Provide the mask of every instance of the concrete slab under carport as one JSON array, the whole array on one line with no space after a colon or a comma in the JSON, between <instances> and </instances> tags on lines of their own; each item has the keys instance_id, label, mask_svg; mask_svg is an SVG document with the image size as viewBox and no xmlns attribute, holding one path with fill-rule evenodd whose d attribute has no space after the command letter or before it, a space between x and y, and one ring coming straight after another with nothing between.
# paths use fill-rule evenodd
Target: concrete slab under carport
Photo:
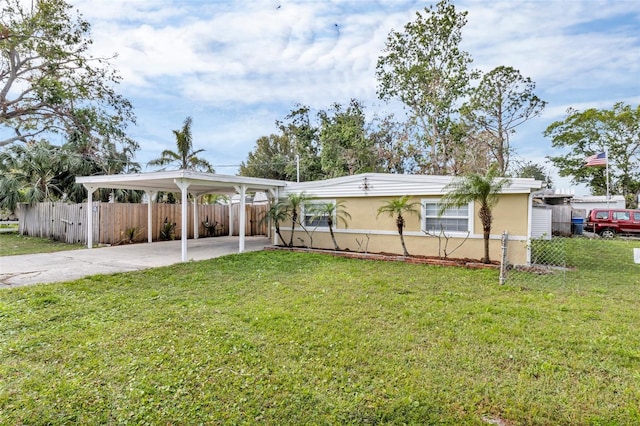
<instances>
[{"instance_id":1,"label":"concrete slab under carport","mask_svg":"<svg viewBox=\"0 0 640 426\"><path fill-rule=\"evenodd\" d=\"M181 241L171 241L136 244L35 254L0 257L0 288L11 288L35 284L76 280L90 275L118 273L171 265L182 261L180 249ZM204 260L237 253L238 237L227 237L204 238L193 240L188 240L189 260ZM270 240L263 236L245 236L245 251L258 251L271 244Z\"/></svg>"}]
</instances>

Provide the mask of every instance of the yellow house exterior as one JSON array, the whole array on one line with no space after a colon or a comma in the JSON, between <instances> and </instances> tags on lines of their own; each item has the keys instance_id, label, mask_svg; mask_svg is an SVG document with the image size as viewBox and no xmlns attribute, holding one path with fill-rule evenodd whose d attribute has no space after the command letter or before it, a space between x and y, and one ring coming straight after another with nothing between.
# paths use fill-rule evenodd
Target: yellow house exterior
<instances>
[{"instance_id":1,"label":"yellow house exterior","mask_svg":"<svg viewBox=\"0 0 640 426\"><path fill-rule=\"evenodd\" d=\"M437 216L438 201L446 192L445 188L454 178L449 176L401 175L369 173L320 181L287 184L278 197L284 198L291 193L303 193L311 199L310 204L326 202L343 202L343 208L352 217L345 222L333 218L333 227L336 241L340 248L360 252L402 254L402 249L395 218L384 214L378 215L378 210L386 201L406 195L410 196L412 202L416 202L418 214L405 214L404 237L408 252L412 255L476 259L483 258L484 245L482 226L478 214L479 206L473 202L462 208ZM531 232L532 192L542 187L540 181L519 178L510 180L510 184L504 188L497 204L493 209L493 221L490 242L490 260L499 260L501 255L501 239L503 232L508 232L509 246L508 255L510 264L525 264L530 261L528 247ZM323 221L313 223L311 215L304 206L301 210L301 221L307 225L303 228L296 224L294 239L294 245L328 249L334 248L328 228ZM282 223L279 228L287 243L291 235L291 223Z\"/></svg>"}]
</instances>

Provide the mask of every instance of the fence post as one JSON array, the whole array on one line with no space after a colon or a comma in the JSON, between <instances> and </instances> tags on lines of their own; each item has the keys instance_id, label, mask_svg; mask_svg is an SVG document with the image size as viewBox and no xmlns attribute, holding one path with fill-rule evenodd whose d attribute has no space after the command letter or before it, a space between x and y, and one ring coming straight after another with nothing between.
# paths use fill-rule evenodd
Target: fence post
<instances>
[{"instance_id":1,"label":"fence post","mask_svg":"<svg viewBox=\"0 0 640 426\"><path fill-rule=\"evenodd\" d=\"M502 233L501 242L501 259L500 272L499 281L500 285L504 284L506 280L506 275L508 263L508 252L507 248L508 238L508 234L506 230Z\"/></svg>"}]
</instances>

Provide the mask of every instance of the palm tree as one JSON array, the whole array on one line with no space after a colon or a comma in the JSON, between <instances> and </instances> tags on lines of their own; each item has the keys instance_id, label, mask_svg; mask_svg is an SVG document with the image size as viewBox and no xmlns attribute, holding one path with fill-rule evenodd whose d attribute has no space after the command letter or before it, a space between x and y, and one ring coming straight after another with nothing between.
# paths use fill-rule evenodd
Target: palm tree
<instances>
[{"instance_id":1,"label":"palm tree","mask_svg":"<svg viewBox=\"0 0 640 426\"><path fill-rule=\"evenodd\" d=\"M313 219L321 219L326 218L326 222L335 248L335 250L340 250L335 238L333 230L333 218L336 217L337 222L343 222L346 228L347 224L347 219L351 220L351 216L344 208L344 201L341 200L335 203L331 202L327 203L321 203L313 206L312 213L314 214Z\"/></svg>"},{"instance_id":2,"label":"palm tree","mask_svg":"<svg viewBox=\"0 0 640 426\"><path fill-rule=\"evenodd\" d=\"M478 202L480 206L478 215L482 222L484 239L484 256L482 260L485 264L490 262L489 251L489 241L493 218L492 211L498 200L498 196L504 187L510 183L510 179L497 177L497 169L493 167L484 175L474 173L455 180L445 187L445 191L450 191L440 200L440 209L439 214L441 215L449 208L454 208L466 205L471 201Z\"/></svg>"},{"instance_id":3,"label":"palm tree","mask_svg":"<svg viewBox=\"0 0 640 426\"><path fill-rule=\"evenodd\" d=\"M280 239L283 245L285 241L280 231L280 222L286 220L288 216L286 208L285 202L280 201L272 204L264 213L260 220L260 224L271 221L274 223L276 233Z\"/></svg>"},{"instance_id":4,"label":"palm tree","mask_svg":"<svg viewBox=\"0 0 640 426\"><path fill-rule=\"evenodd\" d=\"M417 202L410 202L410 197L406 195L398 199L389 200L377 210L377 216L384 213L391 217L395 217L397 227L400 237L404 256L409 256L403 236L403 230L405 226L405 221L403 214L407 213L420 215L417 206L421 204Z\"/></svg>"},{"instance_id":5,"label":"palm tree","mask_svg":"<svg viewBox=\"0 0 640 426\"><path fill-rule=\"evenodd\" d=\"M288 246L293 248L293 241L295 226L299 219L299 213L300 209L310 198L303 192L298 194L294 193L290 193L284 203L285 208L288 216L291 218L292 224L290 240Z\"/></svg>"},{"instance_id":6,"label":"palm tree","mask_svg":"<svg viewBox=\"0 0 640 426\"><path fill-rule=\"evenodd\" d=\"M211 173L215 172L210 163L206 160L197 156L205 149L193 150L193 140L191 131L192 117L187 117L184 122L183 126L181 130L173 130L176 141L177 151L168 150L164 150L159 158L149 161L148 165L156 166L163 166L174 163L178 164L180 170L196 170L205 171Z\"/></svg>"},{"instance_id":7,"label":"palm tree","mask_svg":"<svg viewBox=\"0 0 640 426\"><path fill-rule=\"evenodd\" d=\"M17 145L13 145L0 153L0 207L13 211L19 202L26 202L30 204L45 201L53 201L64 198L66 194L63 180L66 173L70 170L74 170L77 162L75 158L59 148L51 145L45 141Z\"/></svg>"}]
</instances>

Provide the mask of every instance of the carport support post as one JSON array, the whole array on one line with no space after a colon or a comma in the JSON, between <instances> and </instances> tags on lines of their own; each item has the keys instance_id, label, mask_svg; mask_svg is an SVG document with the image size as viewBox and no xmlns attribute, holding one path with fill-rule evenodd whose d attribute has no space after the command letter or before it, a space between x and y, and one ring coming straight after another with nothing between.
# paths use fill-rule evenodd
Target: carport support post
<instances>
[{"instance_id":1,"label":"carport support post","mask_svg":"<svg viewBox=\"0 0 640 426\"><path fill-rule=\"evenodd\" d=\"M233 209L233 205L232 201L233 197L229 197L229 208L228 212L229 230L229 236L232 237L233 235L233 224L234 220Z\"/></svg>"},{"instance_id":2,"label":"carport support post","mask_svg":"<svg viewBox=\"0 0 640 426\"><path fill-rule=\"evenodd\" d=\"M272 244L277 245L278 243L278 236L276 232L274 230L275 224L271 218L269 220L269 232L271 232L272 240ZM279 193L277 188L271 188L269 191L273 197L271 201L270 207L275 206L276 206L279 201Z\"/></svg>"},{"instance_id":3,"label":"carport support post","mask_svg":"<svg viewBox=\"0 0 640 426\"><path fill-rule=\"evenodd\" d=\"M152 243L152 232L153 228L152 223L152 205L154 197L156 196L157 192L153 191L144 191L147 195L148 199L147 220L147 225L148 243Z\"/></svg>"},{"instance_id":4,"label":"carport support post","mask_svg":"<svg viewBox=\"0 0 640 426\"><path fill-rule=\"evenodd\" d=\"M182 262L187 262L187 236L188 232L187 228L188 204L188 199L187 199L189 183L186 179L176 179L174 181L181 191L181 242Z\"/></svg>"},{"instance_id":5,"label":"carport support post","mask_svg":"<svg viewBox=\"0 0 640 426\"><path fill-rule=\"evenodd\" d=\"M193 227L194 239L198 239L199 237L199 225L198 198L199 196L196 194L194 194L193 207L194 208L193 217L194 222L193 223Z\"/></svg>"},{"instance_id":6,"label":"carport support post","mask_svg":"<svg viewBox=\"0 0 640 426\"><path fill-rule=\"evenodd\" d=\"M87 204L87 246L90 250L93 245L93 192L100 188L95 186L84 184L83 185L86 189L88 193Z\"/></svg>"},{"instance_id":7,"label":"carport support post","mask_svg":"<svg viewBox=\"0 0 640 426\"><path fill-rule=\"evenodd\" d=\"M245 248L245 233L246 211L245 207L246 201L246 185L243 184L235 188L240 194L240 201L239 224L239 253L244 252Z\"/></svg>"}]
</instances>

